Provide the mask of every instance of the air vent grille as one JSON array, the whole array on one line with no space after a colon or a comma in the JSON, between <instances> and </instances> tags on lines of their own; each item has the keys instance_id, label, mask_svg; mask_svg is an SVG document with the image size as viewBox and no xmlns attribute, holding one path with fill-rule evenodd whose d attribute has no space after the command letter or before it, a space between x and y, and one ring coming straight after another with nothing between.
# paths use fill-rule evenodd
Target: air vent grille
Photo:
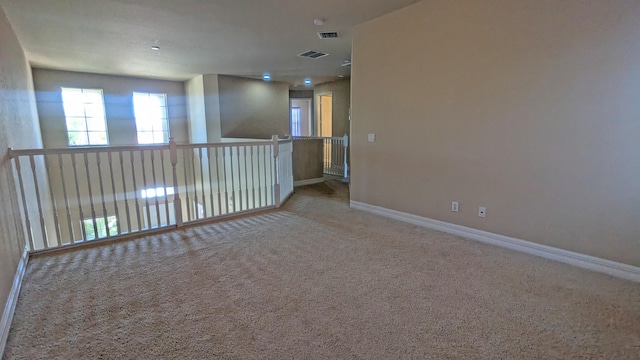
<instances>
[{"instance_id":1,"label":"air vent grille","mask_svg":"<svg viewBox=\"0 0 640 360\"><path fill-rule=\"evenodd\" d=\"M334 31L332 32L319 32L318 35L321 39L335 39L339 38L339 33Z\"/></svg>"},{"instance_id":2,"label":"air vent grille","mask_svg":"<svg viewBox=\"0 0 640 360\"><path fill-rule=\"evenodd\" d=\"M324 57L329 55L329 54L311 50L309 50L307 51L302 53L297 56L308 58L315 59L316 59Z\"/></svg>"}]
</instances>

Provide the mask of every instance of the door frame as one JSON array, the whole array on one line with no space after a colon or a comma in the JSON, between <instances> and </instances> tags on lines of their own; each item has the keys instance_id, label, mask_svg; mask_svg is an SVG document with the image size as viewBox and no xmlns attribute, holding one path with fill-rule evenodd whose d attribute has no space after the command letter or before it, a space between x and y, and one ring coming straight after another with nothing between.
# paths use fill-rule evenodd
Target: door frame
<instances>
[{"instance_id":1,"label":"door frame","mask_svg":"<svg viewBox=\"0 0 640 360\"><path fill-rule=\"evenodd\" d=\"M332 109L334 104L333 97L333 91L323 91L315 93L314 102L313 107L314 105L314 111L315 117L314 115L315 120L313 124L314 134L316 136L320 136L319 132L318 132L321 119L320 116L320 109L321 105L320 96L331 95ZM333 131L333 123L332 125L332 133ZM333 120L333 113L332 115L332 122ZM330 137L334 135L331 133Z\"/></svg>"}]
</instances>

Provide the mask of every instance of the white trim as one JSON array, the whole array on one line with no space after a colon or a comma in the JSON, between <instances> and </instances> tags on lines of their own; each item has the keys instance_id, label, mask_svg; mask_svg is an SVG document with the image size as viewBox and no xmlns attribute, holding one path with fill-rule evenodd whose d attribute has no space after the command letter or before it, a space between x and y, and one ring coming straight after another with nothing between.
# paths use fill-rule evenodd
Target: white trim
<instances>
[{"instance_id":1,"label":"white trim","mask_svg":"<svg viewBox=\"0 0 640 360\"><path fill-rule=\"evenodd\" d=\"M3 356L11 325L21 287L22 282L26 269L29 257L29 253L26 247L18 264L18 265L11 290L8 297L0 323L0 359Z\"/></svg>"},{"instance_id":2,"label":"white trim","mask_svg":"<svg viewBox=\"0 0 640 360\"><path fill-rule=\"evenodd\" d=\"M294 181L294 187L302 186L311 185L324 182L324 178L314 178L312 179L308 179L304 180Z\"/></svg>"},{"instance_id":3,"label":"white trim","mask_svg":"<svg viewBox=\"0 0 640 360\"><path fill-rule=\"evenodd\" d=\"M565 263L640 283L640 267L625 264L587 255L527 241L467 227L415 215L356 201L350 201L351 208L368 212L390 218L460 236L489 244L503 247L533 255Z\"/></svg>"}]
</instances>

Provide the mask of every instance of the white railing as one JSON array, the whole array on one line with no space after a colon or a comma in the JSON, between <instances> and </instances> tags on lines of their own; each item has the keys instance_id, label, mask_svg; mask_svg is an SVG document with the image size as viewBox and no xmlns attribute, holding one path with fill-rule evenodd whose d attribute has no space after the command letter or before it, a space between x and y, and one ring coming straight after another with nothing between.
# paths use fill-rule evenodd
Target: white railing
<instances>
[{"instance_id":1,"label":"white railing","mask_svg":"<svg viewBox=\"0 0 640 360\"><path fill-rule=\"evenodd\" d=\"M168 145L47 149L10 150L20 191L21 213L28 231L28 243L31 252L81 243L93 240L113 238L153 230L172 227L280 206L293 191L292 182L291 139L279 139L275 135L272 140L199 144L176 144L172 139Z\"/></svg>"},{"instance_id":2,"label":"white railing","mask_svg":"<svg viewBox=\"0 0 640 360\"><path fill-rule=\"evenodd\" d=\"M323 154L324 174L342 177L346 179L349 177L348 150L349 143L348 135L345 134L343 137L294 137L294 140L299 139L323 139Z\"/></svg>"}]
</instances>

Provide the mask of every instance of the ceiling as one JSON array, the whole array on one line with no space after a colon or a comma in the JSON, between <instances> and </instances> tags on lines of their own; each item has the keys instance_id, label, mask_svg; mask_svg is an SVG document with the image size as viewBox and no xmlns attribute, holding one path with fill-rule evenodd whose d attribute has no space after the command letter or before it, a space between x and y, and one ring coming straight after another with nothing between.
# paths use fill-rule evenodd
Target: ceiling
<instances>
[{"instance_id":1,"label":"ceiling","mask_svg":"<svg viewBox=\"0 0 640 360\"><path fill-rule=\"evenodd\" d=\"M287 82L294 88L302 87L305 78L311 78L314 84L333 80L340 76L349 76L351 68L340 66L351 57L351 36L353 26L416 2L419 0L0 0L0 4L12 24L32 66L46 68L106 74L114 74L173 80L185 80L200 74L220 74L259 78L265 73L271 73L272 80ZM296 55L308 50L322 51L331 55L318 59L301 58ZM339 31L340 39L319 39L319 31ZM313 25L316 18L326 19L324 26ZM160 51L151 50L153 45L160 46Z\"/></svg>"}]
</instances>

